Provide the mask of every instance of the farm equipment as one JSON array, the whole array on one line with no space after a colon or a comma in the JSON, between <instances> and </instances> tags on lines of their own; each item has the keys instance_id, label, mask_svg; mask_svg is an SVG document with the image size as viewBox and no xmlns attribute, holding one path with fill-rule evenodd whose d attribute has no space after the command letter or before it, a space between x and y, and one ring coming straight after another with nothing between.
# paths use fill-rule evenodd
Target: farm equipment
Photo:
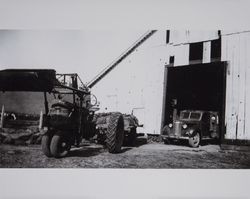
<instances>
[{"instance_id":1,"label":"farm equipment","mask_svg":"<svg viewBox=\"0 0 250 199\"><path fill-rule=\"evenodd\" d=\"M90 89L86 86L83 83L77 74L56 74L56 70L35 70L21 69L17 70L11 69L0 71L0 90L4 92L7 91L23 91L44 92L44 97L45 113L43 116L43 128L41 129L42 137L42 151L46 156L58 158L66 156L73 145L78 146L81 142L83 138L87 140L95 137L104 144L106 145L110 153L117 153L121 151L121 147L125 143L133 144L136 137L136 128L138 126L138 120L132 115L126 115L116 112L101 114L94 114L98 110L97 103L97 98L91 94ZM54 100L48 100L48 96L53 96Z\"/></svg>"},{"instance_id":2,"label":"farm equipment","mask_svg":"<svg viewBox=\"0 0 250 199\"><path fill-rule=\"evenodd\" d=\"M101 113L95 114L95 121L97 133L97 142L101 144L104 144L106 141L110 146L110 142L108 140L107 132L109 131L109 124L112 123L111 119L112 117L111 116L117 114L113 112L109 112L111 113ZM124 132L123 145L129 146L133 146L135 145L136 137L137 137L136 128L142 126L140 125L139 124L138 120L134 115L130 114L123 114L124 128Z\"/></svg>"}]
</instances>

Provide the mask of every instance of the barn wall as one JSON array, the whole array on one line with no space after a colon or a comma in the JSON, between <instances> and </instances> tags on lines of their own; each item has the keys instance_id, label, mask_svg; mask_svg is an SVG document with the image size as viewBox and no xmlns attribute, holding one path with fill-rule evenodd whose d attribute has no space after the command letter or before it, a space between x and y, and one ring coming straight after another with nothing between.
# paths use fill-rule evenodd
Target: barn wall
<instances>
[{"instance_id":1,"label":"barn wall","mask_svg":"<svg viewBox=\"0 0 250 199\"><path fill-rule=\"evenodd\" d=\"M235 31L222 31L221 61L227 61L228 65L226 77L226 93L225 116L225 120L226 130L225 139L242 140L249 140L250 138L250 115L250 58L249 54L250 50L250 31ZM189 43L203 41L203 63L207 63L211 62L210 55L211 44L210 40L217 39L218 37L217 31L208 31L203 33L195 31L175 31L172 35L171 55L175 55L175 61L174 66L185 65L189 64Z\"/></svg>"},{"instance_id":2,"label":"barn wall","mask_svg":"<svg viewBox=\"0 0 250 199\"><path fill-rule=\"evenodd\" d=\"M189 64L189 44L181 44L183 45L172 46L172 55L175 57L174 66L187 65Z\"/></svg>"},{"instance_id":3,"label":"barn wall","mask_svg":"<svg viewBox=\"0 0 250 199\"><path fill-rule=\"evenodd\" d=\"M203 42L203 56L202 63L208 63L212 60L210 59L211 51L211 40L214 40L219 38L217 30L205 31L191 30L193 31L183 30L177 31L176 29L176 31L172 31L170 35L170 39L171 49L170 54L175 57L174 66L188 65L189 63L189 47L190 43L201 42Z\"/></svg>"},{"instance_id":4,"label":"barn wall","mask_svg":"<svg viewBox=\"0 0 250 199\"><path fill-rule=\"evenodd\" d=\"M160 134L162 110L163 98L164 64L168 64L169 54L169 50L166 44L166 31L158 31L131 54L105 77L92 88L92 93L94 93L100 101L100 112L119 111L123 113L131 113L133 109L133 113L138 117L140 123L144 125L143 129L138 129L140 132L152 134Z\"/></svg>"},{"instance_id":5,"label":"barn wall","mask_svg":"<svg viewBox=\"0 0 250 199\"><path fill-rule=\"evenodd\" d=\"M178 45L192 43L203 41L208 41L216 39L218 39L218 31L216 30L206 31L208 30L191 30L193 31L185 30L172 30L174 31L170 31L170 43L172 43L174 45Z\"/></svg>"},{"instance_id":6,"label":"barn wall","mask_svg":"<svg viewBox=\"0 0 250 199\"><path fill-rule=\"evenodd\" d=\"M125 113L130 113L133 109L135 115L137 115L140 121L145 127L139 131L146 133L151 133L160 134L163 99L164 65L168 64L169 60L169 56L175 56L174 66L186 65L189 64L189 43L204 41L202 63L207 63L211 62L210 56L211 40L218 39L218 31L170 31L170 45L165 45L166 37L165 31L159 31L150 38L103 79L91 90L101 100L100 108L100 112L111 111L119 111ZM250 32L246 31L242 32L238 31L222 31L221 61L227 61L228 65L226 77L226 98L225 111L226 139L243 140L250 140L250 108L250 56L248 55L250 51Z\"/></svg>"},{"instance_id":7,"label":"barn wall","mask_svg":"<svg viewBox=\"0 0 250 199\"><path fill-rule=\"evenodd\" d=\"M226 96L226 111L225 116L226 132L225 139L250 140L250 55L249 57L250 49L250 32L222 32L222 61L227 61L228 63L227 73Z\"/></svg>"},{"instance_id":8,"label":"barn wall","mask_svg":"<svg viewBox=\"0 0 250 199\"><path fill-rule=\"evenodd\" d=\"M250 31L231 30L233 31L221 31L222 34L221 61L227 61L228 65L226 77L226 92L225 115L225 120L226 130L225 139L240 140L250 140L250 67ZM218 39L218 31L172 31L171 46L171 55L175 57L175 61L174 66L187 65L189 64L189 44L193 42L198 42L203 41L203 56L202 63L207 63L211 62L210 56L211 50L211 40Z\"/></svg>"}]
</instances>

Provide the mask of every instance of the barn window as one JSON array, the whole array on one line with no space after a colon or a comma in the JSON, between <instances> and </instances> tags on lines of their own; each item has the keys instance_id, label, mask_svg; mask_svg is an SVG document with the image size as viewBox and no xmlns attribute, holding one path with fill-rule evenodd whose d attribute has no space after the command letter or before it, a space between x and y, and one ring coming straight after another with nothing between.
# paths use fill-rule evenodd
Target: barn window
<instances>
[{"instance_id":1,"label":"barn window","mask_svg":"<svg viewBox=\"0 0 250 199\"><path fill-rule=\"evenodd\" d=\"M220 60L221 56L221 40L220 38L216 40L212 40L211 43L211 61L213 61Z\"/></svg>"},{"instance_id":2,"label":"barn window","mask_svg":"<svg viewBox=\"0 0 250 199\"><path fill-rule=\"evenodd\" d=\"M167 30L166 33L166 44L168 44L170 40L170 30Z\"/></svg>"},{"instance_id":3,"label":"barn window","mask_svg":"<svg viewBox=\"0 0 250 199\"><path fill-rule=\"evenodd\" d=\"M169 59L169 64L173 64L172 65L174 64L174 59L175 57L174 56L170 56Z\"/></svg>"},{"instance_id":4,"label":"barn window","mask_svg":"<svg viewBox=\"0 0 250 199\"><path fill-rule=\"evenodd\" d=\"M189 59L190 63L194 63L195 62L200 63L202 62L203 54L203 42L198 42L196 43L190 43L189 50Z\"/></svg>"}]
</instances>

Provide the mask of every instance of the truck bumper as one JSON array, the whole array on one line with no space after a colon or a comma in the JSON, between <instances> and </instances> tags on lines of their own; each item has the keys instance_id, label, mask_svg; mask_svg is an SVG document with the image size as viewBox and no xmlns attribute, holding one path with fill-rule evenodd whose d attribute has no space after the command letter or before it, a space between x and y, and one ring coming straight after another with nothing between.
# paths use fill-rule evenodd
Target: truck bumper
<instances>
[{"instance_id":1,"label":"truck bumper","mask_svg":"<svg viewBox=\"0 0 250 199\"><path fill-rule=\"evenodd\" d=\"M186 140L190 138L187 136L182 136L168 135L162 135L162 137L164 140L171 139L173 140L184 139Z\"/></svg>"}]
</instances>

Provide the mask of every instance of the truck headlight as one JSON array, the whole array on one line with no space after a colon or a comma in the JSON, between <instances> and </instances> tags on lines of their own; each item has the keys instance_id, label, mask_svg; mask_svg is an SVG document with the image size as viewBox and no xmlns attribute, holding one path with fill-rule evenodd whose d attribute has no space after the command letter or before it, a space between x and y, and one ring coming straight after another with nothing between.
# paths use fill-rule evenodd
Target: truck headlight
<instances>
[{"instance_id":1,"label":"truck headlight","mask_svg":"<svg viewBox=\"0 0 250 199\"><path fill-rule=\"evenodd\" d=\"M210 118L214 121L217 119L215 118L217 117L213 116Z\"/></svg>"},{"instance_id":2,"label":"truck headlight","mask_svg":"<svg viewBox=\"0 0 250 199\"><path fill-rule=\"evenodd\" d=\"M173 124L171 122L168 126L170 127L168 128L172 128L173 126Z\"/></svg>"},{"instance_id":3,"label":"truck headlight","mask_svg":"<svg viewBox=\"0 0 250 199\"><path fill-rule=\"evenodd\" d=\"M188 128L187 127L187 124L183 124L182 127L184 129Z\"/></svg>"}]
</instances>

